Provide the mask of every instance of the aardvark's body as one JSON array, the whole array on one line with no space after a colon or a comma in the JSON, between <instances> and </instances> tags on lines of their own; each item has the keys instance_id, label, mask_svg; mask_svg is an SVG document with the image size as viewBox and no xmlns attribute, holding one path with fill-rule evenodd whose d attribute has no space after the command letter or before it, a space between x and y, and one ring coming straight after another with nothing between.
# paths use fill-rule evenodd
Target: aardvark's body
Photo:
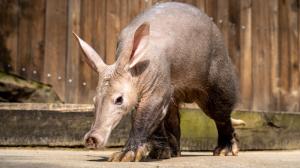
<instances>
[{"instance_id":1,"label":"aardvark's body","mask_svg":"<svg viewBox=\"0 0 300 168\"><path fill-rule=\"evenodd\" d=\"M180 146L179 103L186 102L196 102L208 116L215 121L219 135L217 148L213 151L215 155L226 155L231 151L235 156L238 151L234 130L232 126L231 113L237 100L237 92L238 88L234 71L220 32L210 18L198 9L189 5L178 3L164 3L157 5L141 14L136 18L122 31L118 41L117 54L118 59L114 65L105 65L98 54L87 44L77 37L86 56L88 62L99 74L99 82L95 99L95 121L90 131L86 134L85 139L87 146L96 147L102 146L106 143L111 131L119 122L122 116L133 110L132 123L132 129L127 143L122 151L112 155L109 161L138 161L149 156L153 158L167 158L180 155Z\"/></svg>"}]
</instances>

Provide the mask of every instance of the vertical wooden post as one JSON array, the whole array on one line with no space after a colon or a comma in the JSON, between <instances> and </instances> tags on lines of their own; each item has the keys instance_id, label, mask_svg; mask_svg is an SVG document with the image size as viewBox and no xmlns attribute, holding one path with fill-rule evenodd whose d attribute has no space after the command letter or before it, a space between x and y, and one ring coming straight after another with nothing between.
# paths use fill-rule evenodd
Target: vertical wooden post
<instances>
[{"instance_id":1,"label":"vertical wooden post","mask_svg":"<svg viewBox=\"0 0 300 168\"><path fill-rule=\"evenodd\" d=\"M45 53L43 77L43 81L53 86L56 92L63 101L65 100L66 65L67 45L67 15L68 17L67 10L67 0L52 0L50 1L46 1L46 13L45 48Z\"/></svg>"},{"instance_id":2,"label":"vertical wooden post","mask_svg":"<svg viewBox=\"0 0 300 168\"><path fill-rule=\"evenodd\" d=\"M0 13L5 17L1 19L0 24L1 24L0 28L2 28L1 33L7 32L2 36L4 37L0 37L3 43L2 42L1 46L4 51L0 51L1 58L0 59L1 62L3 70L5 70L11 73L18 74L18 38L19 16L19 4L18 0L10 0L12 1L7 1L1 4L0 7Z\"/></svg>"},{"instance_id":3,"label":"vertical wooden post","mask_svg":"<svg viewBox=\"0 0 300 168\"><path fill-rule=\"evenodd\" d=\"M272 0L274 1L269 1L269 5L270 11L269 15L270 27L270 39L271 69L271 74L269 79L271 82L271 95L270 93L271 99L271 105L269 110L275 111L279 111L280 109L280 102L279 75L279 30L280 32L279 25L278 15L279 9L279 5L278 7L279 1L277 0Z\"/></svg>"},{"instance_id":4,"label":"vertical wooden post","mask_svg":"<svg viewBox=\"0 0 300 168\"><path fill-rule=\"evenodd\" d=\"M253 11L252 22L253 38L252 43L253 65L253 93L254 97L253 104L253 110L262 110L267 111L270 106L270 51L270 39L268 35L269 33L269 25L268 14L269 10L268 5L268 1L253 0L252 3Z\"/></svg>"},{"instance_id":5,"label":"vertical wooden post","mask_svg":"<svg viewBox=\"0 0 300 168\"><path fill-rule=\"evenodd\" d=\"M252 11L251 0L244 0L240 2L241 13L240 16L240 48L241 52L240 67L240 81L241 99L241 103L240 107L244 109L252 109L253 97L253 81L252 68L253 64L252 55Z\"/></svg>"},{"instance_id":6,"label":"vertical wooden post","mask_svg":"<svg viewBox=\"0 0 300 168\"><path fill-rule=\"evenodd\" d=\"M288 98L286 110L289 111L296 111L299 109L299 105L298 101L300 97L300 92L299 94L298 89L300 85L300 72L298 67L299 67L300 48L298 48L298 38L299 34L298 29L298 13L297 9L299 8L299 0L287 0L286 3L287 3L288 11L288 22L289 50L289 54L290 60L289 65L290 63L289 69L290 67L289 73L291 73L290 78L290 87L288 91L289 95L288 94Z\"/></svg>"},{"instance_id":7,"label":"vertical wooden post","mask_svg":"<svg viewBox=\"0 0 300 168\"><path fill-rule=\"evenodd\" d=\"M77 42L71 32L75 32L76 34L80 34L80 20L81 4L81 0L68 0L68 21L67 44L66 75L65 81L66 95L66 100L64 100L68 103L80 103L78 100L79 95L79 91L81 87L79 83L79 65L80 55L79 53L81 52L79 46Z\"/></svg>"},{"instance_id":8,"label":"vertical wooden post","mask_svg":"<svg viewBox=\"0 0 300 168\"><path fill-rule=\"evenodd\" d=\"M115 56L116 52L118 34L119 34L121 26L120 15L120 2L117 0L108 0L106 6L107 10L106 21L106 46L107 44L106 52L107 56L106 61L108 64L111 64L115 62L116 58Z\"/></svg>"}]
</instances>

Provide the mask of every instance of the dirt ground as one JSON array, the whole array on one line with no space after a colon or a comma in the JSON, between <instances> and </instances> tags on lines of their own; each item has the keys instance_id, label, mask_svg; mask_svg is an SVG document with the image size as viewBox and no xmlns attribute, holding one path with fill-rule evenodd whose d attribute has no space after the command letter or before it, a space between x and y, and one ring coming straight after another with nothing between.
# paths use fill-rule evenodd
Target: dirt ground
<instances>
[{"instance_id":1,"label":"dirt ground","mask_svg":"<svg viewBox=\"0 0 300 168\"><path fill-rule=\"evenodd\" d=\"M99 168L103 167L108 168L128 167L133 168L142 168L185 167L210 168L265 168L289 168L287 167L296 168L300 168L300 150L286 151L262 151L240 152L239 156L235 157L231 156L225 157L214 157L211 152L183 152L181 157L164 160L135 163L115 163L105 162L111 153L115 152L115 150L95 151L80 149L35 148L0 148L0 168L54 168L64 168L62 167L72 168L76 167L81 168Z\"/></svg>"}]
</instances>

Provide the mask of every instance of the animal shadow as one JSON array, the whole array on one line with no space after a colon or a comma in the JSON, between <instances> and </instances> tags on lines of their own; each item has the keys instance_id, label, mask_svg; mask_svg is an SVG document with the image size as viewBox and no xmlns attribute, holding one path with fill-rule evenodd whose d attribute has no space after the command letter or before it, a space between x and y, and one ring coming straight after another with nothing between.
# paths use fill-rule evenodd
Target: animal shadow
<instances>
[{"instance_id":1,"label":"animal shadow","mask_svg":"<svg viewBox=\"0 0 300 168\"><path fill-rule=\"evenodd\" d=\"M198 154L183 154L179 157L212 157L213 155L205 153L202 153ZM108 161L108 157L104 156L100 156L95 159L90 159L86 161L97 162L106 162ZM164 159L154 159L146 158L148 159L144 159L143 162L150 162L157 161L166 160Z\"/></svg>"},{"instance_id":2,"label":"animal shadow","mask_svg":"<svg viewBox=\"0 0 300 168\"><path fill-rule=\"evenodd\" d=\"M97 162L107 162L108 161L108 157L102 156L101 156L96 159L90 159L86 161Z\"/></svg>"}]
</instances>

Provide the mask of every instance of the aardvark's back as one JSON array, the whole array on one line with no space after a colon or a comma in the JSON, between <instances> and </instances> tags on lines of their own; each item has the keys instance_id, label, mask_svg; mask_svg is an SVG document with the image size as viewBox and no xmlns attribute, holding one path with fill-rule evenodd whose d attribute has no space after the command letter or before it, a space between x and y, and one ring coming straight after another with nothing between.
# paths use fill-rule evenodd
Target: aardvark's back
<instances>
[{"instance_id":1,"label":"aardvark's back","mask_svg":"<svg viewBox=\"0 0 300 168\"><path fill-rule=\"evenodd\" d=\"M138 26L145 22L150 23L150 46L144 58L156 63L149 67L152 71L154 76L157 73L168 73L168 67L170 70L171 82L176 91L185 92L185 97L193 97L192 95L188 96L189 89L192 92L206 88L211 84L212 85L217 81L218 83L222 82L224 83L219 85L228 85L227 81L233 81L230 88L233 88L233 94L236 90L236 78L229 58L220 32L217 27L209 17L197 8L187 4L170 2L159 4L141 14L130 23L121 33L121 40L130 37L130 36ZM190 102L194 100L185 100ZM194 99L192 98L185 98L188 99Z\"/></svg>"}]
</instances>

